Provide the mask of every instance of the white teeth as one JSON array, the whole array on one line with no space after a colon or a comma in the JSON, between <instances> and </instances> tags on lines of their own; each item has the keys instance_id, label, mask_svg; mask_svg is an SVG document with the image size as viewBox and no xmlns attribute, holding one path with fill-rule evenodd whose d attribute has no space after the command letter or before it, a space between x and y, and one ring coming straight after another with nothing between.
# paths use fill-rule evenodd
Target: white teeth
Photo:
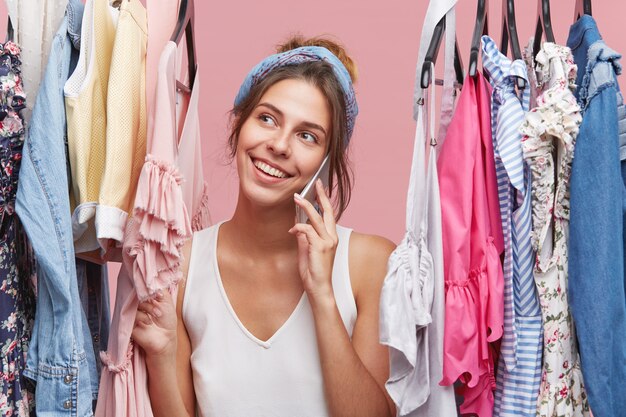
<instances>
[{"instance_id":1,"label":"white teeth","mask_svg":"<svg viewBox=\"0 0 626 417\"><path fill-rule=\"evenodd\" d=\"M272 176L280 178L286 178L287 174L264 163L260 161L254 161L254 165L261 170L266 173Z\"/></svg>"}]
</instances>

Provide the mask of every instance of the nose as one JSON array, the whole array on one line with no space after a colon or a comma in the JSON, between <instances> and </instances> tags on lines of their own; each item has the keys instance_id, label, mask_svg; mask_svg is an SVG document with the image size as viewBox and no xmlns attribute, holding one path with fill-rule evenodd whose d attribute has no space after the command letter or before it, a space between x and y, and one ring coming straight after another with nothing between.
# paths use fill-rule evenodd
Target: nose
<instances>
[{"instance_id":1,"label":"nose","mask_svg":"<svg viewBox=\"0 0 626 417\"><path fill-rule=\"evenodd\" d=\"M288 157L291 151L290 144L290 135L288 131L281 131L276 132L267 142L267 149L276 154L281 156Z\"/></svg>"}]
</instances>

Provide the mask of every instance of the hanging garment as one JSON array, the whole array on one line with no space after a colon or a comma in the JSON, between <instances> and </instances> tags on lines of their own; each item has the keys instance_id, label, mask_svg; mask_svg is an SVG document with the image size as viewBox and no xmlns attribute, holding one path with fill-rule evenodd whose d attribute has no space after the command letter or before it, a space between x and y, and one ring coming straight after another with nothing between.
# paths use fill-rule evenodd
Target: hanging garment
<instances>
[{"instance_id":1,"label":"hanging garment","mask_svg":"<svg viewBox=\"0 0 626 417\"><path fill-rule=\"evenodd\" d=\"M407 201L406 224L405 236L390 257L380 299L379 342L389 347L390 374L385 386L396 406L399 416L415 417L435 415L442 417L457 417L453 387L439 385L442 375L444 303L443 264L441 241L441 209L439 201L439 185L437 180L434 97L429 101L431 106L430 135L432 142L429 147L425 135L426 123L424 117L424 92L421 87L421 73L425 55L430 43L435 25L445 16L446 24L445 42L444 97L442 101L440 133L445 131L454 107L453 89L454 79L454 52L450 45L454 45L455 14L454 9L457 0L430 1L424 20L416 70L413 115L417 123L413 148L413 156ZM427 166L425 152L428 147L429 153ZM430 72L434 77L434 67ZM431 89L434 96L434 85Z\"/></svg>"},{"instance_id":2,"label":"hanging garment","mask_svg":"<svg viewBox=\"0 0 626 417\"><path fill-rule=\"evenodd\" d=\"M39 86L44 76L44 72L54 37L66 11L67 0L5 0L14 32L13 41L20 45L22 50L21 54L22 66L21 70L24 89L29 99L26 102L26 108L23 112L23 117L28 127L31 115L38 93Z\"/></svg>"},{"instance_id":3,"label":"hanging garment","mask_svg":"<svg viewBox=\"0 0 626 417\"><path fill-rule=\"evenodd\" d=\"M157 96L157 82L160 56L166 44L170 39L176 25L179 9L179 0L145 0L147 15L147 22L149 33L147 45L146 62L146 100L147 122L147 149L151 148L150 140L153 136L153 131L156 117L155 112L155 107ZM188 84L184 77L185 74L177 74L182 78L179 78L183 83ZM187 68L179 60L178 67L182 69ZM182 50L185 37L182 38L180 47ZM184 57L180 53L179 58Z\"/></svg>"},{"instance_id":4,"label":"hanging garment","mask_svg":"<svg viewBox=\"0 0 626 417\"><path fill-rule=\"evenodd\" d=\"M571 199L568 282L568 296L579 345L582 369L591 409L595 417L626 417L626 390L623 385L626 378L626 300L624 281L624 199L618 196L625 196L626 166L626 110L616 77L621 73L620 55L603 42L593 17L584 14L570 29L568 41L578 68L576 93L583 117L575 146L571 180Z\"/></svg>"},{"instance_id":5,"label":"hanging garment","mask_svg":"<svg viewBox=\"0 0 626 417\"><path fill-rule=\"evenodd\" d=\"M220 275L217 253L218 236L221 223L194 234L182 311L182 315L191 343L191 365L198 417L247 417L256 415L278 417L328 417L329 413L324 393L324 382L317 344L313 313L307 296L304 292L290 316L268 340L260 340L247 330L238 317L229 300ZM357 316L357 309L351 287L349 271L349 241L352 230L337 225L338 243L332 271L332 285L339 313L348 334L352 335Z\"/></svg>"},{"instance_id":6,"label":"hanging garment","mask_svg":"<svg viewBox=\"0 0 626 417\"><path fill-rule=\"evenodd\" d=\"M198 108L200 81L198 73L194 82L186 113L179 112L177 106L183 104L184 97L177 95L176 84L177 64L177 44L168 42L163 52L159 66L158 96L156 104L157 118L151 146L141 173L135 199L134 215L127 224L124 240L124 264L119 274L115 306L107 352L100 354L104 364L96 413L96 417L135 416L150 417L152 413L148 391L145 359L140 349L136 349L130 338L139 302L154 296L158 290L170 290L176 299L176 286L181 276L182 247L194 232L209 226L208 196L203 174ZM178 115L183 117L182 129L179 129Z\"/></svg>"},{"instance_id":7,"label":"hanging garment","mask_svg":"<svg viewBox=\"0 0 626 417\"><path fill-rule=\"evenodd\" d=\"M443 355L444 293L441 244L441 216L436 165L436 143L434 134L435 100L433 96L430 100L430 135L433 142L427 142L424 133L424 115L423 106L418 108L416 132L407 204L406 235L390 257L380 299L380 343L390 348L390 376L386 384L386 389L396 405L399 416L456 416L455 400L452 387L438 386L442 376ZM427 166L425 154L426 147L430 147Z\"/></svg>"},{"instance_id":8,"label":"hanging garment","mask_svg":"<svg viewBox=\"0 0 626 417\"><path fill-rule=\"evenodd\" d=\"M83 326L84 339L86 348L93 347L87 356L94 400L97 396L102 366L99 353L106 348L108 341L110 318L109 277L107 264L102 265L85 260L76 258L76 276L78 284L78 291L82 309L86 318L87 327Z\"/></svg>"},{"instance_id":9,"label":"hanging garment","mask_svg":"<svg viewBox=\"0 0 626 417\"><path fill-rule=\"evenodd\" d=\"M102 249L106 251L109 247L109 240L121 243L129 213L132 209L138 180L146 153L146 144L147 126L145 77L146 71L147 25L146 10L139 0L125 0L121 2L110 66L107 98L106 153L103 175L101 180L98 204L96 210L96 233Z\"/></svg>"},{"instance_id":10,"label":"hanging garment","mask_svg":"<svg viewBox=\"0 0 626 417\"><path fill-rule=\"evenodd\" d=\"M491 88L480 73L476 78L466 77L456 109L438 160L441 196L444 268L446 291L443 385L452 385L458 378L463 385L459 392L464 396L461 413L476 413L481 417L491 417L493 408L494 372L493 353L489 343L501 338L503 331L503 275L500 257L504 246L500 217L491 133L490 102Z\"/></svg>"},{"instance_id":11,"label":"hanging garment","mask_svg":"<svg viewBox=\"0 0 626 417\"><path fill-rule=\"evenodd\" d=\"M99 198L101 182L105 164L106 148L107 110L106 106L110 67L115 34L115 21L119 10L109 6L108 0L87 0L82 23L80 54L76 68L64 86L67 121L67 136L71 174L70 200L72 211L72 222L76 254L100 249L97 240L95 222L96 208Z\"/></svg>"},{"instance_id":12,"label":"hanging garment","mask_svg":"<svg viewBox=\"0 0 626 417\"><path fill-rule=\"evenodd\" d=\"M511 61L499 51L494 41L489 36L482 36L483 67L488 74L493 89L491 105L494 152L505 253L504 260L504 333L499 356L494 412L494 416L535 416L541 376L543 331L541 311L534 283L533 270L534 255L531 244L532 215L531 210L531 176L529 166L524 162L521 146L521 135L518 130L529 108L530 88L524 60ZM519 77L525 81L525 88L518 93L515 86Z\"/></svg>"},{"instance_id":13,"label":"hanging garment","mask_svg":"<svg viewBox=\"0 0 626 417\"><path fill-rule=\"evenodd\" d=\"M380 299L379 342L389 347L390 375L385 385L388 393L394 402L399 416L424 417L436 415L442 417L457 417L453 387L438 385L442 377L443 358L444 292L441 232L441 213L436 163L435 108L434 85L431 89L433 96L430 100L430 142L425 141L425 92L421 87L421 72L426 53L432 38L434 26L445 16L446 21L445 44L444 94L440 119L439 134L444 134L452 114L454 105L454 82L455 0L430 2L423 26L416 70L414 97L414 116L417 121L407 202L405 237L390 256ZM434 75L434 65L430 68Z\"/></svg>"},{"instance_id":14,"label":"hanging garment","mask_svg":"<svg viewBox=\"0 0 626 417\"><path fill-rule=\"evenodd\" d=\"M536 254L534 275L542 310L544 333L543 367L536 415L541 417L564 416L589 416L589 410L579 360L573 321L569 310L567 290L568 248L567 244L570 207L569 200L569 183L575 142L581 120L580 109L571 90L575 87L576 67L569 49L546 41L536 59L537 76L540 92L536 108L527 114L521 127L523 155L532 171L532 211L533 221L532 244Z\"/></svg>"},{"instance_id":15,"label":"hanging garment","mask_svg":"<svg viewBox=\"0 0 626 417\"><path fill-rule=\"evenodd\" d=\"M25 96L22 88L20 50L19 46L9 41L0 45L0 238L0 408L0 414L7 416L15 415L20 417L34 415L34 398L22 383L22 374L25 368L35 311L35 298L31 278L31 269L28 261L27 246L21 225L15 213L15 200L21 163L25 131L21 111L25 106Z\"/></svg>"},{"instance_id":16,"label":"hanging garment","mask_svg":"<svg viewBox=\"0 0 626 417\"><path fill-rule=\"evenodd\" d=\"M87 322L98 318L90 313L86 316L81 307L78 287L91 287L83 280L77 280L68 189L66 150L66 124L63 87L75 64L79 51L83 6L80 0L70 0L67 5L67 12L53 40L49 59L32 117L29 134L25 141L16 202L16 210L29 236L37 262L38 292L36 315L33 334L29 348L27 366L24 374L36 383L36 410L39 415L57 415L62 412L79 416L89 416L92 412L92 403L98 388L96 361L91 342L93 337L106 337L106 330L92 327L96 332L91 333ZM103 321L108 321L108 307L100 312Z\"/></svg>"}]
</instances>

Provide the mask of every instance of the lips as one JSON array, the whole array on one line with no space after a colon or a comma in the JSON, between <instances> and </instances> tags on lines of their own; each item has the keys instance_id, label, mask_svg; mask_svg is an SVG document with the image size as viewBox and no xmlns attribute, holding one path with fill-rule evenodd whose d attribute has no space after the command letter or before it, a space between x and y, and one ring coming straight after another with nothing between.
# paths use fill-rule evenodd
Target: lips
<instances>
[{"instance_id":1,"label":"lips","mask_svg":"<svg viewBox=\"0 0 626 417\"><path fill-rule=\"evenodd\" d=\"M278 179L284 179L293 176L289 174L275 165L274 165L262 160L254 158L251 158L253 164L257 170L271 177Z\"/></svg>"}]
</instances>

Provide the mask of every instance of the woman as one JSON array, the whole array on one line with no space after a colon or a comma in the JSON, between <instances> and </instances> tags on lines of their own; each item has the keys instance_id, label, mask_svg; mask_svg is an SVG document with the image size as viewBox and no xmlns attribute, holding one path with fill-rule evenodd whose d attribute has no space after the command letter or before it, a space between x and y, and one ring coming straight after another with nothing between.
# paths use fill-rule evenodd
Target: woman
<instances>
[{"instance_id":1,"label":"woman","mask_svg":"<svg viewBox=\"0 0 626 417\"><path fill-rule=\"evenodd\" d=\"M250 71L236 98L229 141L232 158L236 161L239 178L239 200L231 219L194 234L185 281L180 287L176 305L168 293L139 306L132 338L145 350L151 400L154 416L277 416L392 416L394 407L383 386L389 374L388 353L378 342L378 313L379 297L388 258L396 245L381 237L356 233L335 224L349 202L351 182L346 150L358 111L351 84L355 76L354 65L341 46L326 39L305 40L296 36ZM320 212L298 194L311 179L328 153L330 161L330 189L334 204L320 181L316 182ZM294 223L296 205L306 212L310 223Z\"/></svg>"}]
</instances>

